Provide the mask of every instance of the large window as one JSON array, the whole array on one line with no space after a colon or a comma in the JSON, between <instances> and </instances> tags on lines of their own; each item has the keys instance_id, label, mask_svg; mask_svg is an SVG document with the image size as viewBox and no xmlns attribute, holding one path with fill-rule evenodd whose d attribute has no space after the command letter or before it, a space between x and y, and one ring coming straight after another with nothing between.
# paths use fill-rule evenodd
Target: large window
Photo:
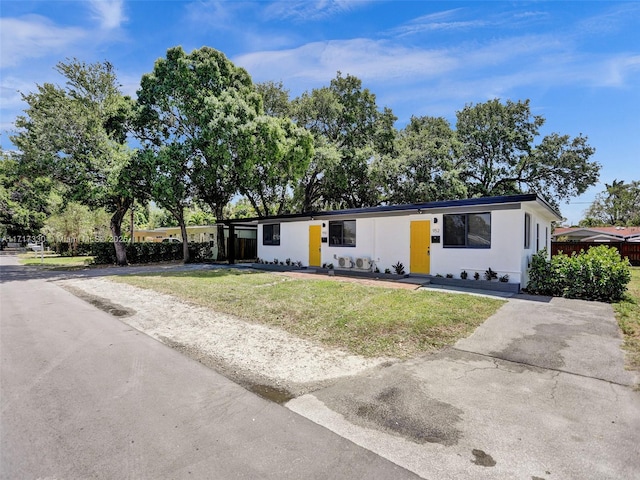
<instances>
[{"instance_id":1,"label":"large window","mask_svg":"<svg viewBox=\"0 0 640 480\"><path fill-rule=\"evenodd\" d=\"M280 224L264 224L263 227L263 245L280 245Z\"/></svg>"},{"instance_id":2,"label":"large window","mask_svg":"<svg viewBox=\"0 0 640 480\"><path fill-rule=\"evenodd\" d=\"M346 220L344 221L329 221L329 246L339 246L356 247L356 220Z\"/></svg>"},{"instance_id":3,"label":"large window","mask_svg":"<svg viewBox=\"0 0 640 480\"><path fill-rule=\"evenodd\" d=\"M443 215L444 229L444 233L443 246L451 248L490 248L491 244L491 213L480 213L478 214L459 214Z\"/></svg>"}]
</instances>

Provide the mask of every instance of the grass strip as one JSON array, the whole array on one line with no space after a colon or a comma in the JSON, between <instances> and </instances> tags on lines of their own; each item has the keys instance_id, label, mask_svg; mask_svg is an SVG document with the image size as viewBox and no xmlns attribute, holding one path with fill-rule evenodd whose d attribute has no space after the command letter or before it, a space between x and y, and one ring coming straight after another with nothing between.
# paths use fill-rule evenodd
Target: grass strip
<instances>
[{"instance_id":1,"label":"grass strip","mask_svg":"<svg viewBox=\"0 0 640 480\"><path fill-rule=\"evenodd\" d=\"M23 265L33 266L58 267L77 267L90 265L93 261L93 257L89 256L82 256L70 257L55 255L49 255L45 254L43 259L38 251L36 254L32 253L24 254L19 255L19 263Z\"/></svg>"},{"instance_id":2,"label":"grass strip","mask_svg":"<svg viewBox=\"0 0 640 480\"><path fill-rule=\"evenodd\" d=\"M627 365L634 370L640 370L640 267L631 267L631 278L625 298L619 302L613 304L617 319L620 327L624 335L624 347L627 352Z\"/></svg>"},{"instance_id":3,"label":"grass strip","mask_svg":"<svg viewBox=\"0 0 640 480\"><path fill-rule=\"evenodd\" d=\"M200 306L239 317L245 320L279 327L298 336L315 340L327 346L340 348L364 356L387 356L405 358L453 344L458 339L467 336L502 305L505 301L475 296L388 288L322 279L296 279L271 273L241 271L222 269L203 272L183 272L114 277L112 280L172 295Z\"/></svg>"}]
</instances>

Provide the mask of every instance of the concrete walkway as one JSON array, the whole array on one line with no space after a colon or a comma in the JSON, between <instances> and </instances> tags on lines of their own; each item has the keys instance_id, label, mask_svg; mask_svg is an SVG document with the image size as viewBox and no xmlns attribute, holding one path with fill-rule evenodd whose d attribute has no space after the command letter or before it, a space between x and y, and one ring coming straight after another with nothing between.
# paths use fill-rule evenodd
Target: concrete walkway
<instances>
[{"instance_id":1,"label":"concrete walkway","mask_svg":"<svg viewBox=\"0 0 640 480\"><path fill-rule=\"evenodd\" d=\"M640 478L640 393L631 387L638 381L637 375L624 370L621 342L611 305L565 299L531 298L520 295L512 299L468 338L461 340L452 348L438 354L370 371L368 375L350 379L288 402L289 408L428 479L605 479Z\"/></svg>"}]
</instances>

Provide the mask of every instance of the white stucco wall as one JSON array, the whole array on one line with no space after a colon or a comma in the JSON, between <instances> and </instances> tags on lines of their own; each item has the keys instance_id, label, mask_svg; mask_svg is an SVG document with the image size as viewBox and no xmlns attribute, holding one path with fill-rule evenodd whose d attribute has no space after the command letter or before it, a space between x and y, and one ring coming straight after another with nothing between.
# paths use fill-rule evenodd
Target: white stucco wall
<instances>
[{"instance_id":1,"label":"white stucco wall","mask_svg":"<svg viewBox=\"0 0 640 480\"><path fill-rule=\"evenodd\" d=\"M353 261L362 256L372 260L381 272L399 262L403 264L406 272L410 274L410 222L414 220L430 220L431 236L440 236L440 243L430 243L430 275L442 275L453 274L454 278L459 278L462 271L466 271L471 279L476 271L482 276L489 267L501 276L508 274L510 283L520 283L524 288L527 280L526 272L531 256L536 250L536 225L539 225L540 239L538 248L550 247L551 214L544 215L539 208L523 206L517 209L492 210L488 208L482 212L491 212L491 247L486 249L464 248L445 248L443 241L443 214L425 214L356 218L356 247L332 246L327 243L321 243L321 265L331 263L338 269L338 256L349 256ZM309 266L309 225L319 225L323 236L328 236L329 219L317 220L303 220L280 223L281 241L279 246L262 245L262 225L258 225L258 257L271 262L275 259L283 261L289 258L294 262L299 261ZM531 244L529 249L524 249L524 221L525 211L531 215ZM469 213L464 208L449 213ZM355 218L344 217L339 219L350 220Z\"/></svg>"},{"instance_id":2,"label":"white stucco wall","mask_svg":"<svg viewBox=\"0 0 640 480\"><path fill-rule=\"evenodd\" d=\"M300 261L305 265L309 265L309 258L308 229L310 224L320 224L320 222L303 221L280 223L280 245L263 245L263 225L258 225L258 257L263 260L271 262L275 259L284 262L287 258L294 262Z\"/></svg>"},{"instance_id":3,"label":"white stucco wall","mask_svg":"<svg viewBox=\"0 0 640 480\"><path fill-rule=\"evenodd\" d=\"M513 283L520 283L521 243L517 238L517 226L518 218L523 214L518 210L493 210L491 214L491 247L478 249L474 248L450 248L444 247L442 229L440 228L443 224L442 215L434 215L438 220L437 224L432 223L432 235L441 235L441 243L431 245L431 274L446 276L446 274L453 274L455 278L460 278L460 274L463 270L467 272L468 278L472 278L477 271L483 280L485 271L489 268L497 272L499 276L509 274L509 281Z\"/></svg>"}]
</instances>

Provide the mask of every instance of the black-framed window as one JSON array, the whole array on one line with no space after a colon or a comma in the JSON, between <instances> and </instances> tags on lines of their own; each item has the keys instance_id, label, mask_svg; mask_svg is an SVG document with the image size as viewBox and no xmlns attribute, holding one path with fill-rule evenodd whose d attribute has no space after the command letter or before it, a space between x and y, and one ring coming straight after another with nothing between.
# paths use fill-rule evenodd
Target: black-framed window
<instances>
[{"instance_id":1,"label":"black-framed window","mask_svg":"<svg viewBox=\"0 0 640 480\"><path fill-rule=\"evenodd\" d=\"M264 224L263 227L263 245L280 245L280 224Z\"/></svg>"},{"instance_id":2,"label":"black-framed window","mask_svg":"<svg viewBox=\"0 0 640 480\"><path fill-rule=\"evenodd\" d=\"M329 246L337 246L356 247L356 220L345 220L343 221L329 221Z\"/></svg>"},{"instance_id":3,"label":"black-framed window","mask_svg":"<svg viewBox=\"0 0 640 480\"><path fill-rule=\"evenodd\" d=\"M491 248L491 213L469 213L467 214L447 214L443 215L444 230L443 235L443 246L446 248Z\"/></svg>"},{"instance_id":4,"label":"black-framed window","mask_svg":"<svg viewBox=\"0 0 640 480\"><path fill-rule=\"evenodd\" d=\"M524 224L524 246L525 250L530 248L531 230L531 215L527 213L525 213Z\"/></svg>"}]
</instances>

